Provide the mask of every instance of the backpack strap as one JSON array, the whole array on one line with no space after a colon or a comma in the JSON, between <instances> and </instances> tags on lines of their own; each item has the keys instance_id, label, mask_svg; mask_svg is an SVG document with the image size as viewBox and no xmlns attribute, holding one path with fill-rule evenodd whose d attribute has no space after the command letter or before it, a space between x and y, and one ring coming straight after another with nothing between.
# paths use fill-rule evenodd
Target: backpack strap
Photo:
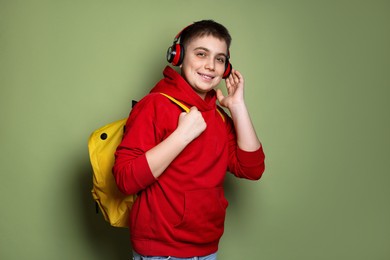
<instances>
[{"instance_id":1,"label":"backpack strap","mask_svg":"<svg viewBox=\"0 0 390 260\"><path fill-rule=\"evenodd\" d=\"M179 101L172 97L164 93L159 93L162 95L166 97L179 106L186 112L188 113L190 109L185 105ZM223 121L225 122L225 117L221 111L220 111L218 107L217 106L217 111L220 115Z\"/></svg>"},{"instance_id":2,"label":"backpack strap","mask_svg":"<svg viewBox=\"0 0 390 260\"><path fill-rule=\"evenodd\" d=\"M172 97L164 93L159 93L162 95L166 97L179 106L186 112L188 113L190 109L185 105L179 101Z\"/></svg>"},{"instance_id":3,"label":"backpack strap","mask_svg":"<svg viewBox=\"0 0 390 260\"><path fill-rule=\"evenodd\" d=\"M217 110L216 108L217 111L220 115L223 121L224 123L225 121L225 117L222 112L221 112L219 107L217 105Z\"/></svg>"}]
</instances>

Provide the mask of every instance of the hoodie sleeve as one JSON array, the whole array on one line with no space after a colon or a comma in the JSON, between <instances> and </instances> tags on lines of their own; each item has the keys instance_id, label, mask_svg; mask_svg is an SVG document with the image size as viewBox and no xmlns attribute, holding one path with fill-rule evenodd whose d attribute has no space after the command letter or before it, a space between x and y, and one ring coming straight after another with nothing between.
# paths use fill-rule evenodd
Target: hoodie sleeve
<instances>
[{"instance_id":1,"label":"hoodie sleeve","mask_svg":"<svg viewBox=\"0 0 390 260\"><path fill-rule=\"evenodd\" d=\"M156 139L155 114L156 109L150 99L146 98L137 103L137 104L132 110L126 124L126 130L123 139L117 149L115 155L115 162L113 168L114 177L119 190L125 194L136 194L156 181L155 177L153 176L147 161L145 154L147 151L156 145Z\"/></svg>"},{"instance_id":2,"label":"hoodie sleeve","mask_svg":"<svg viewBox=\"0 0 390 260\"><path fill-rule=\"evenodd\" d=\"M239 148L237 144L237 138L235 132L233 123L230 117L226 117L229 119L227 120L229 151L229 160L228 171L232 173L237 177L252 180L256 180L260 179L265 169L265 156L262 145L258 150L249 152L250 151L245 151Z\"/></svg>"}]
</instances>

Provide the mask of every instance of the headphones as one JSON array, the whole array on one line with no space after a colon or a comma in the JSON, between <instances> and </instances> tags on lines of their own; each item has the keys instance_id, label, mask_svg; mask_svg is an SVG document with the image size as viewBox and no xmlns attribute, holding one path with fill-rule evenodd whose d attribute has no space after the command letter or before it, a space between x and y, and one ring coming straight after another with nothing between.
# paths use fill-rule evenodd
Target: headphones
<instances>
[{"instance_id":1,"label":"headphones","mask_svg":"<svg viewBox=\"0 0 390 260\"><path fill-rule=\"evenodd\" d=\"M180 43L178 43L180 39L182 32L192 25L189 25L183 29L178 33L174 39L172 46L169 47L167 51L166 57L168 62L173 64L171 65L175 66L179 66L182 64L184 57L184 46ZM226 58L225 65L225 70L222 77L224 79L228 78L232 70L232 66L230 62L229 63L230 53L228 50L228 54Z\"/></svg>"}]
</instances>

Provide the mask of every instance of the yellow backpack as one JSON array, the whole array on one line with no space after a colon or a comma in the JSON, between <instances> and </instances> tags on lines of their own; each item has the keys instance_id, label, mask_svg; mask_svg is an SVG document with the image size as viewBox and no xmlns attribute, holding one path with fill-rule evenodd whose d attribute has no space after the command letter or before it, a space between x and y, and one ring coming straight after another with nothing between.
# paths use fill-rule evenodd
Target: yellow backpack
<instances>
[{"instance_id":1,"label":"yellow backpack","mask_svg":"<svg viewBox=\"0 0 390 260\"><path fill-rule=\"evenodd\" d=\"M88 142L88 147L90 159L93 171L93 181L92 196L103 215L105 220L115 227L128 227L128 218L129 210L134 202L136 197L136 194L127 196L120 192L116 185L112 170L115 160L114 154L122 139L127 118L125 118L106 125L94 131L90 136ZM184 111L188 112L189 108L177 100L170 96L163 93L160 93L168 98L183 109ZM136 102L132 102L134 107Z\"/></svg>"}]
</instances>

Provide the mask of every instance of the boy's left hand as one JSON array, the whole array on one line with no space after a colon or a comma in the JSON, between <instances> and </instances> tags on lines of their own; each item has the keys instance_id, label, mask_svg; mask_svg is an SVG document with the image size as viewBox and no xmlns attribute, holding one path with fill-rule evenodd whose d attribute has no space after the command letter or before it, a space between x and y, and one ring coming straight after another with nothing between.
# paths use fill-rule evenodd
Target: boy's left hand
<instances>
[{"instance_id":1,"label":"boy's left hand","mask_svg":"<svg viewBox=\"0 0 390 260\"><path fill-rule=\"evenodd\" d=\"M221 90L217 88L216 92L217 98L221 106L225 107L229 109L233 106L244 103L244 79L242 75L239 71L232 69L232 71L228 78L225 80L226 84L227 92L227 96L224 96Z\"/></svg>"}]
</instances>

